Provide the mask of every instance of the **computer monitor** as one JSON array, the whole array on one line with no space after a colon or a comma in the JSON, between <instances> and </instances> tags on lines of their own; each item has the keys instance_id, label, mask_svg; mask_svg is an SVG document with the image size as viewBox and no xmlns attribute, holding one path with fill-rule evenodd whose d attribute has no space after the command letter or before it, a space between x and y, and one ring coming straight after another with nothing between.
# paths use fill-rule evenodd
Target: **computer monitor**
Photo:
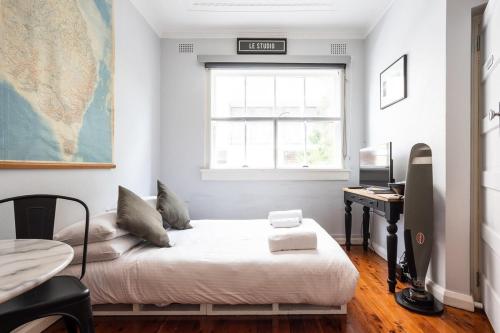
<instances>
[{"instance_id":1,"label":"computer monitor","mask_svg":"<svg viewBox=\"0 0 500 333\"><path fill-rule=\"evenodd\" d=\"M389 143L368 147L361 149L359 157L359 181L361 186L368 187L377 187L386 188L388 187L388 183L393 182L392 143L390 141Z\"/></svg>"}]
</instances>

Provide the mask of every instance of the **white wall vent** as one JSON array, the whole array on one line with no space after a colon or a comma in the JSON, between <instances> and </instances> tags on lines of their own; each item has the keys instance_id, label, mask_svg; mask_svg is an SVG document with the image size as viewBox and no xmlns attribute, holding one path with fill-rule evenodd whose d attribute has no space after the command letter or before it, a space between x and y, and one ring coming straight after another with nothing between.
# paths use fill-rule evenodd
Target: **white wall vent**
<instances>
[{"instance_id":1,"label":"white wall vent","mask_svg":"<svg viewBox=\"0 0 500 333\"><path fill-rule=\"evenodd\" d=\"M332 43L330 44L331 50L330 50L332 55L347 55L347 43L343 42L339 42L341 43Z\"/></svg>"},{"instance_id":2,"label":"white wall vent","mask_svg":"<svg viewBox=\"0 0 500 333\"><path fill-rule=\"evenodd\" d=\"M178 49L179 53L193 53L194 51L194 44L192 43L179 43L178 45Z\"/></svg>"}]
</instances>

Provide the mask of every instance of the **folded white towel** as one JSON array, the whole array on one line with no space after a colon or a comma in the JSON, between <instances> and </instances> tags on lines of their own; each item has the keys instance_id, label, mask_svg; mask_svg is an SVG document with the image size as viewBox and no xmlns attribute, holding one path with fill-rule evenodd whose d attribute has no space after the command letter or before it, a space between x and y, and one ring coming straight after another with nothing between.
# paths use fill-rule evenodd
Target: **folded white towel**
<instances>
[{"instance_id":1,"label":"folded white towel","mask_svg":"<svg viewBox=\"0 0 500 333\"><path fill-rule=\"evenodd\" d=\"M302 223L302 210L300 209L296 209L292 210L287 210L270 212L268 216L267 217L270 223L273 224L273 221L278 220L291 219L295 219L299 221L299 223Z\"/></svg>"},{"instance_id":2,"label":"folded white towel","mask_svg":"<svg viewBox=\"0 0 500 333\"><path fill-rule=\"evenodd\" d=\"M311 250L317 248L317 239L316 232L311 230L302 230L289 230L285 231L275 232L268 236L269 248L271 252L293 250Z\"/></svg>"},{"instance_id":3,"label":"folded white towel","mask_svg":"<svg viewBox=\"0 0 500 333\"><path fill-rule=\"evenodd\" d=\"M299 218L295 217L296 218L288 218L274 219L270 220L270 224L275 228L287 228L296 227L300 225L300 221Z\"/></svg>"}]
</instances>

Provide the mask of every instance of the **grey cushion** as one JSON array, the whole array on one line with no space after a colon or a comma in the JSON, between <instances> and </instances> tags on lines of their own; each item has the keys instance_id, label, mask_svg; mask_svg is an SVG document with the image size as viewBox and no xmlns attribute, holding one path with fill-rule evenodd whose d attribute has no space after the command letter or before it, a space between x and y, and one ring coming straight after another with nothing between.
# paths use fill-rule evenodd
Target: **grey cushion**
<instances>
[{"instance_id":1,"label":"grey cushion","mask_svg":"<svg viewBox=\"0 0 500 333\"><path fill-rule=\"evenodd\" d=\"M162 226L162 219L160 214L151 206L131 191L119 185L119 192L117 210L117 225L121 228L128 231L132 234L148 241L155 245L162 247L170 247L169 239L166 231Z\"/></svg>"},{"instance_id":2,"label":"grey cushion","mask_svg":"<svg viewBox=\"0 0 500 333\"><path fill-rule=\"evenodd\" d=\"M166 227L170 226L175 229L183 230L193 228L190 224L190 219L188 210L186 206L180 198L176 196L176 194L170 190L163 184L159 180L157 183L158 190L157 199L157 204L156 208L161 215L163 220L163 226Z\"/></svg>"}]
</instances>

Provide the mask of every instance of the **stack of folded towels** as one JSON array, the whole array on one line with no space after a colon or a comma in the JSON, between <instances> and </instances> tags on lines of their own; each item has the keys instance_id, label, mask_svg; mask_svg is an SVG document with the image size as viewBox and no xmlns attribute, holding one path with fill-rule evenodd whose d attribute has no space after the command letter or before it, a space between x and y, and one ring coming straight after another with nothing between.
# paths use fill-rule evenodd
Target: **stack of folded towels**
<instances>
[{"instance_id":1,"label":"stack of folded towels","mask_svg":"<svg viewBox=\"0 0 500 333\"><path fill-rule=\"evenodd\" d=\"M269 213L268 217L269 223L275 228L286 228L295 227L299 226L302 222L302 210L289 210L287 211L273 211Z\"/></svg>"},{"instance_id":2,"label":"stack of folded towels","mask_svg":"<svg viewBox=\"0 0 500 333\"><path fill-rule=\"evenodd\" d=\"M317 248L317 238L315 230L308 230L303 227L298 228L302 223L302 210L290 210L288 211L274 211L269 213L268 219L272 227L277 229L268 236L269 248L271 252L295 250L313 250Z\"/></svg>"},{"instance_id":3,"label":"stack of folded towels","mask_svg":"<svg viewBox=\"0 0 500 333\"><path fill-rule=\"evenodd\" d=\"M97 215L90 219L88 236L87 257L86 263L93 262L113 260L118 258L143 241L141 239L118 227L116 223L117 217L116 211L112 211ZM54 235L54 239L68 244L72 246L74 250L74 257L71 264L81 264L83 260L83 250L85 221L83 220L63 228Z\"/></svg>"}]
</instances>

